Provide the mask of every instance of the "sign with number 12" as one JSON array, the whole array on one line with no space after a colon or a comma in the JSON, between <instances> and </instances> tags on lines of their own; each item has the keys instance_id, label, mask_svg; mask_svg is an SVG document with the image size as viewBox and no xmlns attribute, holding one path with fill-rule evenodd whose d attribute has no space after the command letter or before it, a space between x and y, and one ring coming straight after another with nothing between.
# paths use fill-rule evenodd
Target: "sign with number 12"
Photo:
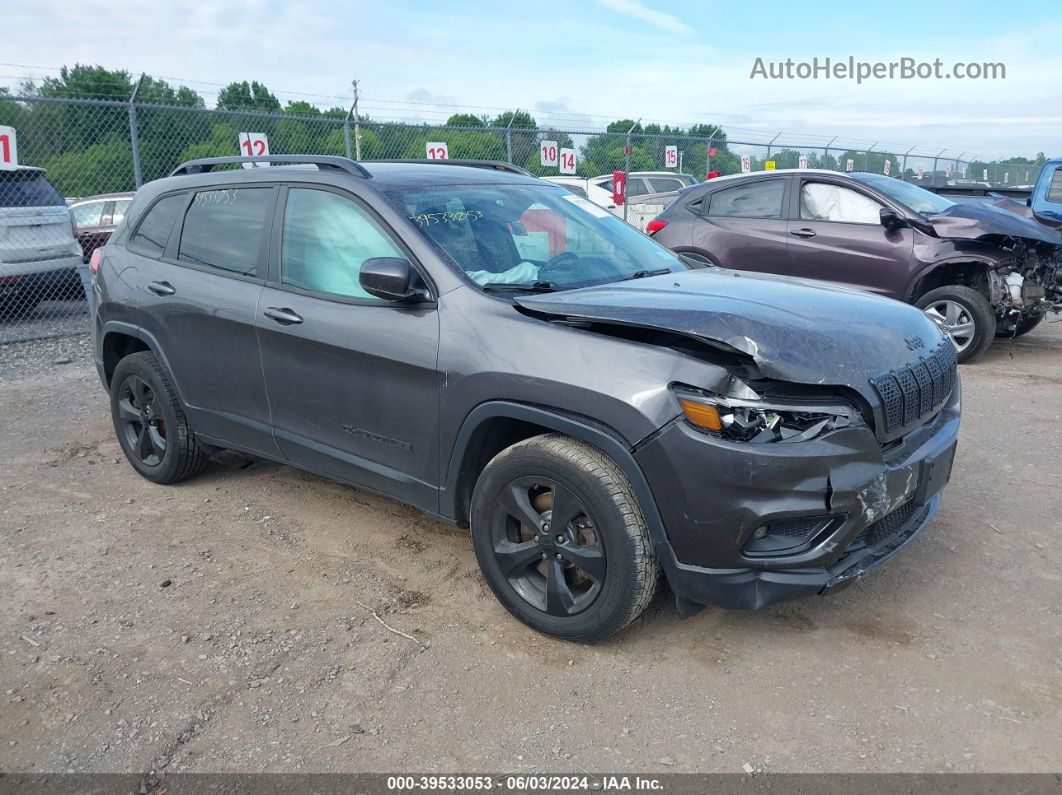
<instances>
[{"instance_id":1,"label":"sign with number 12","mask_svg":"<svg viewBox=\"0 0 1062 795\"><path fill-rule=\"evenodd\" d=\"M432 160L439 159L448 159L448 148L446 142L426 142L426 148L427 158Z\"/></svg>"},{"instance_id":2,"label":"sign with number 12","mask_svg":"<svg viewBox=\"0 0 1062 795\"><path fill-rule=\"evenodd\" d=\"M0 126L0 170L14 170L18 168L16 136L16 132L14 128L9 126Z\"/></svg>"},{"instance_id":3,"label":"sign with number 12","mask_svg":"<svg viewBox=\"0 0 1062 795\"><path fill-rule=\"evenodd\" d=\"M269 155L268 140L266 134L253 132L241 132L239 135L239 149L241 155L246 156L260 157ZM268 166L270 163L242 163L243 168L252 168L258 166Z\"/></svg>"},{"instance_id":4,"label":"sign with number 12","mask_svg":"<svg viewBox=\"0 0 1062 795\"><path fill-rule=\"evenodd\" d=\"M577 169L576 154L575 149L569 148L562 148L559 152L560 160L559 171L563 174L575 174Z\"/></svg>"}]
</instances>

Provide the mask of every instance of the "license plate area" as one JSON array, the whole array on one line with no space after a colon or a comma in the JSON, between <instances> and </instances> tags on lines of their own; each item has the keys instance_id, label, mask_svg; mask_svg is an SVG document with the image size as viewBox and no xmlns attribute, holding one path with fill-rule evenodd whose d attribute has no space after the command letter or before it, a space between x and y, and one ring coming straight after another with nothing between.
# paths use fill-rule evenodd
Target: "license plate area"
<instances>
[{"instance_id":1,"label":"license plate area","mask_svg":"<svg viewBox=\"0 0 1062 795\"><path fill-rule=\"evenodd\" d=\"M922 505L926 503L942 490L949 480L953 465L956 445L953 444L936 455L927 459L923 462L919 486L915 494L916 504Z\"/></svg>"}]
</instances>

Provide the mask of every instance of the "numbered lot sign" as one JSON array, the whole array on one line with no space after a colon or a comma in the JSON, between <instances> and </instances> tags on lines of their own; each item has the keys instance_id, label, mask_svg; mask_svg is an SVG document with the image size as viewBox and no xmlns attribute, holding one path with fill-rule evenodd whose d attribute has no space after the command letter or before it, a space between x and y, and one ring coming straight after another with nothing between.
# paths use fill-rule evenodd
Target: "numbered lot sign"
<instances>
[{"instance_id":1,"label":"numbered lot sign","mask_svg":"<svg viewBox=\"0 0 1062 795\"><path fill-rule=\"evenodd\" d=\"M988 169L983 169L983 180L986 181L989 179L988 174Z\"/></svg>"},{"instance_id":2,"label":"numbered lot sign","mask_svg":"<svg viewBox=\"0 0 1062 795\"><path fill-rule=\"evenodd\" d=\"M678 164L678 151L677 146L665 146L665 168L677 168Z\"/></svg>"},{"instance_id":3,"label":"numbered lot sign","mask_svg":"<svg viewBox=\"0 0 1062 795\"><path fill-rule=\"evenodd\" d=\"M854 172L854 159L847 159L846 164L846 172Z\"/></svg>"},{"instance_id":4,"label":"numbered lot sign","mask_svg":"<svg viewBox=\"0 0 1062 795\"><path fill-rule=\"evenodd\" d=\"M448 148L446 142L426 142L426 148L427 158L434 160L438 159L441 160L448 159Z\"/></svg>"},{"instance_id":5,"label":"numbered lot sign","mask_svg":"<svg viewBox=\"0 0 1062 795\"><path fill-rule=\"evenodd\" d=\"M776 161L772 160L767 160L764 164L764 170L776 170Z\"/></svg>"},{"instance_id":6,"label":"numbered lot sign","mask_svg":"<svg viewBox=\"0 0 1062 795\"><path fill-rule=\"evenodd\" d=\"M798 169L808 169L808 157L805 155L800 155L798 162Z\"/></svg>"},{"instance_id":7,"label":"numbered lot sign","mask_svg":"<svg viewBox=\"0 0 1062 795\"><path fill-rule=\"evenodd\" d=\"M262 133L248 132L243 132L239 133L238 146L241 155L259 157L269 155L268 140L266 134ZM258 166L269 166L269 163L242 163L243 168L252 168Z\"/></svg>"},{"instance_id":8,"label":"numbered lot sign","mask_svg":"<svg viewBox=\"0 0 1062 795\"><path fill-rule=\"evenodd\" d=\"M559 152L560 163L559 168L560 173L565 174L576 174L577 167L576 150L569 148L561 148Z\"/></svg>"},{"instance_id":9,"label":"numbered lot sign","mask_svg":"<svg viewBox=\"0 0 1062 795\"><path fill-rule=\"evenodd\" d=\"M556 167L558 164L558 144L556 141L542 140L540 146L540 158L542 167Z\"/></svg>"},{"instance_id":10,"label":"numbered lot sign","mask_svg":"<svg viewBox=\"0 0 1062 795\"><path fill-rule=\"evenodd\" d=\"M743 173L751 172L751 161L750 156L744 154L741 158L741 169Z\"/></svg>"},{"instance_id":11,"label":"numbered lot sign","mask_svg":"<svg viewBox=\"0 0 1062 795\"><path fill-rule=\"evenodd\" d=\"M917 174L918 179L921 180L924 178L924 170L921 168L919 168Z\"/></svg>"},{"instance_id":12,"label":"numbered lot sign","mask_svg":"<svg viewBox=\"0 0 1062 795\"><path fill-rule=\"evenodd\" d=\"M0 126L0 170L14 170L18 168L16 136L16 132L13 127L5 126Z\"/></svg>"},{"instance_id":13,"label":"numbered lot sign","mask_svg":"<svg viewBox=\"0 0 1062 795\"><path fill-rule=\"evenodd\" d=\"M891 168L891 161L887 159L884 162L883 171L885 175L889 175Z\"/></svg>"}]
</instances>

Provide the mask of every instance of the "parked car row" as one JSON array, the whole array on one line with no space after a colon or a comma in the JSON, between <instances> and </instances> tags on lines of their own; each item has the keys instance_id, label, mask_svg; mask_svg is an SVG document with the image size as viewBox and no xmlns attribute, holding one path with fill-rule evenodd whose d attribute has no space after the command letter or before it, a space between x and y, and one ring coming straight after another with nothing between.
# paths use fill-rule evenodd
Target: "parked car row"
<instances>
[{"instance_id":1,"label":"parked car row","mask_svg":"<svg viewBox=\"0 0 1062 795\"><path fill-rule=\"evenodd\" d=\"M958 202L905 182L879 174L802 170L782 170L721 177L684 190L646 229L667 247L720 266L747 271L775 273L830 282L886 296L918 306L950 336L962 363L983 352L996 336L1020 336L1035 328L1049 311L1062 309L1062 240L1057 229L1037 221L1029 208L1006 198L993 202Z\"/></svg>"},{"instance_id":2,"label":"parked car row","mask_svg":"<svg viewBox=\"0 0 1062 795\"><path fill-rule=\"evenodd\" d=\"M586 642L604 639L639 617L665 578L684 617L709 604L753 609L794 597L834 592L854 582L904 548L928 525L951 473L960 416L956 347L925 312L882 296L764 272L703 267L716 249L740 258L747 247L734 210L752 209L761 239L790 239L789 215L827 241L834 211L859 213L851 222L913 242L915 217L882 192L890 220L819 175L760 177L690 187L651 240L589 200L504 163L456 161L358 163L341 157L269 156L194 160L140 189L107 244L93 253L93 348L120 445L134 470L160 485L192 478L218 448L233 448L387 494L469 530L484 578L499 600L519 620L553 637ZM726 245L693 246L694 230L699 218L722 227ZM688 230L681 254L659 245L663 231ZM255 159L293 167L214 170ZM837 269L845 256L822 246ZM802 193L801 178L825 185Z\"/></svg>"}]
</instances>

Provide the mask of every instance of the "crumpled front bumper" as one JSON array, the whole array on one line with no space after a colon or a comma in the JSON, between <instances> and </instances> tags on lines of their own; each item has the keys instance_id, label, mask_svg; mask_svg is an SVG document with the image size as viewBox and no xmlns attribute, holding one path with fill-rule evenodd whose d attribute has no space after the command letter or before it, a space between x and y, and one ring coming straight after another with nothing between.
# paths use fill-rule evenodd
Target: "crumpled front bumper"
<instances>
[{"instance_id":1,"label":"crumpled front bumper","mask_svg":"<svg viewBox=\"0 0 1062 795\"><path fill-rule=\"evenodd\" d=\"M669 582L680 601L753 609L796 597L838 590L856 580L903 548L925 528L940 503L940 491L949 479L959 425L959 388L933 420L909 434L899 443L883 448L868 428L841 429L809 442L759 445L725 442L694 430L682 420L674 422L634 454L649 482L668 538L657 550ZM771 556L746 554L747 545L757 529L767 524L806 517L830 518L825 529L796 552Z\"/></svg>"}]
</instances>

